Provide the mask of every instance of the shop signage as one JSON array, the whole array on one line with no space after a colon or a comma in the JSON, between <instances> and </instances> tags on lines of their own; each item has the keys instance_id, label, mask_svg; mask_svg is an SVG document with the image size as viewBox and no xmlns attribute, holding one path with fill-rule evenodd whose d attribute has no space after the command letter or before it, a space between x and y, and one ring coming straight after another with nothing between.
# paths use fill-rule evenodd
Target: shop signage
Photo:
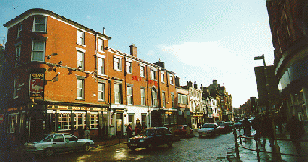
<instances>
[{"instance_id":1,"label":"shop signage","mask_svg":"<svg viewBox=\"0 0 308 162\"><path fill-rule=\"evenodd\" d=\"M158 86L158 82L153 80L148 80L148 84L154 84L157 88ZM136 76L132 76L132 80L141 81L141 78L143 77Z\"/></svg>"},{"instance_id":2,"label":"shop signage","mask_svg":"<svg viewBox=\"0 0 308 162\"><path fill-rule=\"evenodd\" d=\"M29 93L30 99L43 99L44 95L44 74L42 73L33 73L31 74L30 75L30 82Z\"/></svg>"}]
</instances>

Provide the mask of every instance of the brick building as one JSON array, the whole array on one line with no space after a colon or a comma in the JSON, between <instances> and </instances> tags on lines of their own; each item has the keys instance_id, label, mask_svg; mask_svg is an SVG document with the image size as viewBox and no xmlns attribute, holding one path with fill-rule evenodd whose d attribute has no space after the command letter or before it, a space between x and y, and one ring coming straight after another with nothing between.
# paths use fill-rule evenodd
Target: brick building
<instances>
[{"instance_id":1,"label":"brick building","mask_svg":"<svg viewBox=\"0 0 308 162\"><path fill-rule=\"evenodd\" d=\"M12 95L7 102L6 115L7 133L21 141L31 140L37 138L46 133L55 132L70 132L80 136L84 128L89 127L93 138L99 137L122 136L125 132L125 125L130 123L134 129L137 122L144 127L169 125L177 123L177 116L176 101L177 97L176 88L176 77L174 72L166 70L162 61L153 64L137 58L137 48L134 44L130 46L130 55L108 47L108 41L112 39L105 34L105 29L100 33L86 27L51 11L40 9L30 9L3 25L8 28L7 41L5 48L7 61L10 66L7 70L12 74L5 77L9 80L8 88Z\"/></svg>"}]
</instances>

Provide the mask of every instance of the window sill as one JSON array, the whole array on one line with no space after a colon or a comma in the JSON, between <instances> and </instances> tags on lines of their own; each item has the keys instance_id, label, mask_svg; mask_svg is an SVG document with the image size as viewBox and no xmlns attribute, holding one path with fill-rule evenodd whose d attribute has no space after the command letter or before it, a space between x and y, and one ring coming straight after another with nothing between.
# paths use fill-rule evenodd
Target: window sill
<instances>
[{"instance_id":1,"label":"window sill","mask_svg":"<svg viewBox=\"0 0 308 162\"><path fill-rule=\"evenodd\" d=\"M105 102L105 100L98 100L98 102Z\"/></svg>"},{"instance_id":2,"label":"window sill","mask_svg":"<svg viewBox=\"0 0 308 162\"><path fill-rule=\"evenodd\" d=\"M36 33L47 34L47 31L32 31L32 33Z\"/></svg>"},{"instance_id":3,"label":"window sill","mask_svg":"<svg viewBox=\"0 0 308 162\"><path fill-rule=\"evenodd\" d=\"M85 101L85 99L77 99L79 98L76 99L74 100Z\"/></svg>"},{"instance_id":4,"label":"window sill","mask_svg":"<svg viewBox=\"0 0 308 162\"><path fill-rule=\"evenodd\" d=\"M84 44L75 43L78 45L84 47L86 47L86 45Z\"/></svg>"}]
</instances>

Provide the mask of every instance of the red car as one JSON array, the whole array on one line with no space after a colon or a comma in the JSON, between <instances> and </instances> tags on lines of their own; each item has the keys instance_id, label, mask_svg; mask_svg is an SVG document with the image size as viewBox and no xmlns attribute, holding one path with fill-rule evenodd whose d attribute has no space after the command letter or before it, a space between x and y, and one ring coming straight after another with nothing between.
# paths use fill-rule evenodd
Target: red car
<instances>
[{"instance_id":1,"label":"red car","mask_svg":"<svg viewBox=\"0 0 308 162\"><path fill-rule=\"evenodd\" d=\"M186 136L187 134L187 127L189 126L185 125L178 125L177 129L174 130L174 135ZM190 134L193 134L193 129L190 129Z\"/></svg>"}]
</instances>

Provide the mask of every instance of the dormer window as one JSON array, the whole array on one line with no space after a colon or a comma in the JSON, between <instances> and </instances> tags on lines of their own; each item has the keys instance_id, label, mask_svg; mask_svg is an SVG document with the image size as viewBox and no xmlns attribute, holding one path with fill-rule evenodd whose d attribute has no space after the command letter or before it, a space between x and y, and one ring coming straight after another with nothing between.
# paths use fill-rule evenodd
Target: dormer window
<instances>
[{"instance_id":1,"label":"dormer window","mask_svg":"<svg viewBox=\"0 0 308 162\"><path fill-rule=\"evenodd\" d=\"M42 16L35 16L34 19L33 26L33 30L31 31L36 32L46 32L46 17Z\"/></svg>"},{"instance_id":2,"label":"dormer window","mask_svg":"<svg viewBox=\"0 0 308 162\"><path fill-rule=\"evenodd\" d=\"M103 40L99 38L98 41L98 50L99 52L103 52L104 48L103 44Z\"/></svg>"}]
</instances>

